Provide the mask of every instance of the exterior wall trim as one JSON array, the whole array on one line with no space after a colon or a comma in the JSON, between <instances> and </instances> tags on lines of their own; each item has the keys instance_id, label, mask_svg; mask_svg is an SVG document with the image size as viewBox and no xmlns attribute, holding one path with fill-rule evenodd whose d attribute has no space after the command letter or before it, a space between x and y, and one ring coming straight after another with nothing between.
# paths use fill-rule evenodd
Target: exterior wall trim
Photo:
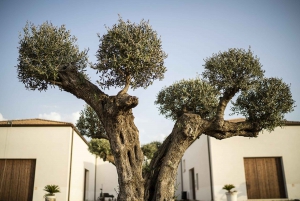
<instances>
[{"instance_id":1,"label":"exterior wall trim","mask_svg":"<svg viewBox=\"0 0 300 201\"><path fill-rule=\"evenodd\" d=\"M71 139L71 143L70 158L70 162L69 177L69 182L68 186L69 184L68 193L68 201L70 201L70 197L71 183L71 179L72 167L73 151L73 140L74 130L72 129Z\"/></svg>"},{"instance_id":2,"label":"exterior wall trim","mask_svg":"<svg viewBox=\"0 0 300 201\"><path fill-rule=\"evenodd\" d=\"M210 140L209 136L207 136L207 140L208 152L208 161L209 159L208 165L209 163L210 182L211 197L211 201L214 201L214 197L213 182L212 168L211 155L211 147Z\"/></svg>"}]
</instances>

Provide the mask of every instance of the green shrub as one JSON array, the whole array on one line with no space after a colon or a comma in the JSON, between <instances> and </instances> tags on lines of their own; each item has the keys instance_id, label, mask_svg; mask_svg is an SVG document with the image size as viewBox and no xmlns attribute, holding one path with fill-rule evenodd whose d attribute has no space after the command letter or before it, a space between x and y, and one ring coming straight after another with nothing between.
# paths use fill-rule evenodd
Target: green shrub
<instances>
[{"instance_id":1,"label":"green shrub","mask_svg":"<svg viewBox=\"0 0 300 201\"><path fill-rule=\"evenodd\" d=\"M236 187L232 184L227 184L225 185L224 185L223 189L226 190L228 191L226 192L231 192L231 188L232 189Z\"/></svg>"},{"instance_id":2,"label":"green shrub","mask_svg":"<svg viewBox=\"0 0 300 201\"><path fill-rule=\"evenodd\" d=\"M53 193L59 193L60 191L59 186L57 185L46 185L43 190L47 192L47 194L45 194L45 198L47 196L52 196L56 195Z\"/></svg>"}]
</instances>

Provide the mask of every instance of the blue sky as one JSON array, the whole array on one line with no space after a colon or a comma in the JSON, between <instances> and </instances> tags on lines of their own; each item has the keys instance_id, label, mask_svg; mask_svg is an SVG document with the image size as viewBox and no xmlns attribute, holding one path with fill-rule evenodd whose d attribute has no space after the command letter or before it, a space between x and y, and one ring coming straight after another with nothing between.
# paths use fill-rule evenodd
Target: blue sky
<instances>
[{"instance_id":1,"label":"blue sky","mask_svg":"<svg viewBox=\"0 0 300 201\"><path fill-rule=\"evenodd\" d=\"M141 142L145 143L155 140L163 140L171 131L174 123L160 115L154 102L157 94L161 88L182 79L194 78L203 71L204 59L220 51L224 51L230 48L242 48L247 49L250 45L253 52L260 58L266 77L278 77L283 79L286 83L291 84L291 89L297 106L300 102L300 58L300 1L275 1L257 1L207 1L193 0L179 1L175 0L165 1L92 1L69 1L54 0L50 1L12 0L1 0L0 6L0 120L11 119L42 118L71 122L75 123L85 103L74 96L56 88L43 92L26 90L23 84L18 81L16 69L18 54L18 36L28 20L36 25L49 21L58 26L64 24L78 39L78 44L81 50L89 48L89 58L91 62L96 62L95 56L98 46L98 40L97 33L103 34L106 32L105 25L109 27L117 22L119 13L124 20L128 19L133 22L140 22L142 18L148 21L161 37L163 49L168 55L165 64L168 70L163 81L157 81L147 89L139 89L128 93L139 97L139 105L133 110L136 124L139 129ZM294 112L286 115L286 119L300 121L300 108L296 107ZM87 70L94 82L98 78L93 70ZM107 94L116 94L119 89L111 89ZM225 118L232 118L228 110Z\"/></svg>"}]
</instances>

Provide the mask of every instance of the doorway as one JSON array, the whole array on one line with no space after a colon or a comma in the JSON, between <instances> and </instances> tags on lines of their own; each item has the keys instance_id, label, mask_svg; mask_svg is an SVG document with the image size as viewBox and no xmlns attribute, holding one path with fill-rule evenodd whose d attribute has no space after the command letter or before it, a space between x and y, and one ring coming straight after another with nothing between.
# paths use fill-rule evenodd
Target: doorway
<instances>
[{"instance_id":1,"label":"doorway","mask_svg":"<svg viewBox=\"0 0 300 201\"><path fill-rule=\"evenodd\" d=\"M84 174L84 195L83 200L85 200L83 201L88 200L89 183L89 170L85 169Z\"/></svg>"},{"instance_id":2,"label":"doorway","mask_svg":"<svg viewBox=\"0 0 300 201\"><path fill-rule=\"evenodd\" d=\"M32 200L33 196L34 179L35 173L36 159L0 159L0 200L25 201Z\"/></svg>"},{"instance_id":3,"label":"doorway","mask_svg":"<svg viewBox=\"0 0 300 201\"><path fill-rule=\"evenodd\" d=\"M190 186L191 199L195 200L196 199L195 184L195 179L194 168L193 168L189 170Z\"/></svg>"},{"instance_id":4,"label":"doorway","mask_svg":"<svg viewBox=\"0 0 300 201\"><path fill-rule=\"evenodd\" d=\"M266 157L262 158L244 158L244 162L246 182L247 193L248 199L263 199L286 198L286 193L284 185L284 181L282 167L282 161L280 157Z\"/></svg>"}]
</instances>

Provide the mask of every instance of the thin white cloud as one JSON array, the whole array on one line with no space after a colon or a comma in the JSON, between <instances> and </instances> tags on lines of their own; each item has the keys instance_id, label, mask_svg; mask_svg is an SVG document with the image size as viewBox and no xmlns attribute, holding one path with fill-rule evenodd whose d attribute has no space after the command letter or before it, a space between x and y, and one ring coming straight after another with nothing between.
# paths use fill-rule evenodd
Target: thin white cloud
<instances>
[{"instance_id":1,"label":"thin white cloud","mask_svg":"<svg viewBox=\"0 0 300 201\"><path fill-rule=\"evenodd\" d=\"M7 120L7 118L6 120L0 112L0 121L4 121Z\"/></svg>"},{"instance_id":2,"label":"thin white cloud","mask_svg":"<svg viewBox=\"0 0 300 201\"><path fill-rule=\"evenodd\" d=\"M75 112L69 115L70 114L64 115L63 114L62 121L67 122L69 122L75 125L78 119L79 119L80 113L78 110L77 112Z\"/></svg>"},{"instance_id":3,"label":"thin white cloud","mask_svg":"<svg viewBox=\"0 0 300 201\"><path fill-rule=\"evenodd\" d=\"M47 114L45 113L43 114L39 114L39 118L44 119L52 120L57 121L61 121L61 115L59 113L53 112L51 112Z\"/></svg>"},{"instance_id":4,"label":"thin white cloud","mask_svg":"<svg viewBox=\"0 0 300 201\"><path fill-rule=\"evenodd\" d=\"M44 119L52 120L57 121L69 122L75 125L78 119L79 119L80 114L79 110L78 112L75 112L71 114L62 114L55 112L46 113L42 114L39 114L39 118Z\"/></svg>"}]
</instances>

